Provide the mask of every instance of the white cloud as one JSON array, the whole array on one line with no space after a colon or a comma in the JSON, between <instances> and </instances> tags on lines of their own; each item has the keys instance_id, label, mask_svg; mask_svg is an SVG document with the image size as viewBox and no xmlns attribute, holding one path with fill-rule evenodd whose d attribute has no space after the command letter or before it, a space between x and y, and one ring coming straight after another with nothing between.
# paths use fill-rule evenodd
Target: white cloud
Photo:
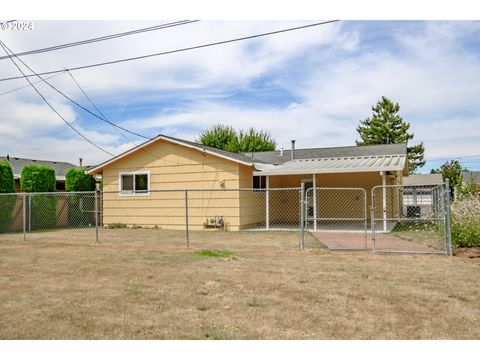
<instances>
[{"instance_id":1,"label":"white cloud","mask_svg":"<svg viewBox=\"0 0 480 360\"><path fill-rule=\"evenodd\" d=\"M388 43L378 40L366 47L369 37L368 26L356 27L356 23L338 23L255 40L76 72L75 76L97 104L107 103L120 113L146 101L163 100L177 96L184 105L168 104L156 114L129 116L119 121L126 127L152 135L160 131L169 135L193 139L200 130L218 122L225 122L240 129L253 126L270 130L280 145L289 146L291 138L296 137L298 147L350 145L354 143L358 121L370 115L372 106L383 94L400 103L402 117L411 123L411 129L416 134L414 142L424 141L428 156L452 156L478 154L478 94L480 90L480 62L475 35L480 25L472 22L423 22L394 29ZM301 22L205 22L24 58L37 71L67 67L167 50L264 32L305 23ZM22 151L23 155L75 160L81 155L92 162L104 160L109 157L76 137L46 105L40 103L32 90L27 89L0 98L2 113L0 120L0 152L16 153ZM162 22L37 22L35 31L27 33L6 33L3 40L14 50L20 51L153 25ZM109 151L117 153L131 146L113 130L85 120L73 106L43 86L42 90L68 120ZM292 94L295 99L289 104L266 101L261 107L247 102L234 104L225 102L224 96L243 90L251 90L253 82L266 76L270 83ZM67 74L51 80L60 88L85 103L81 94ZM0 77L19 75L7 59L0 62ZM21 81L0 83L0 92L23 85ZM474 41L473 48L464 44Z\"/></svg>"}]
</instances>

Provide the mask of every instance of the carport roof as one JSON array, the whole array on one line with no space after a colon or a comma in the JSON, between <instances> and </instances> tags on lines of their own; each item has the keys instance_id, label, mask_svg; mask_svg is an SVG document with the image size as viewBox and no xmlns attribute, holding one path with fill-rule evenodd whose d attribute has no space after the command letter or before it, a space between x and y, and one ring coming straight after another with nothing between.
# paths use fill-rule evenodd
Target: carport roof
<instances>
[{"instance_id":1,"label":"carport roof","mask_svg":"<svg viewBox=\"0 0 480 360\"><path fill-rule=\"evenodd\" d=\"M258 171L253 172L255 176L264 175L285 175L308 174L333 173L371 172L388 171L406 171L406 155L402 154L395 155L358 156L317 158L315 159L297 159L278 165L255 164Z\"/></svg>"}]
</instances>

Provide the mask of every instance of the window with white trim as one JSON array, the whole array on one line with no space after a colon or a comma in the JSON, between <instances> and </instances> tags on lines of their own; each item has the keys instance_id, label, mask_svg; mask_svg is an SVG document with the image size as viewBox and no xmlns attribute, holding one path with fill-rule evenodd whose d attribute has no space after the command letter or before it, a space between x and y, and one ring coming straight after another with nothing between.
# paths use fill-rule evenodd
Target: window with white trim
<instances>
[{"instance_id":1,"label":"window with white trim","mask_svg":"<svg viewBox=\"0 0 480 360\"><path fill-rule=\"evenodd\" d=\"M133 173L120 173L120 190L122 194L149 194L149 172L135 172Z\"/></svg>"}]
</instances>

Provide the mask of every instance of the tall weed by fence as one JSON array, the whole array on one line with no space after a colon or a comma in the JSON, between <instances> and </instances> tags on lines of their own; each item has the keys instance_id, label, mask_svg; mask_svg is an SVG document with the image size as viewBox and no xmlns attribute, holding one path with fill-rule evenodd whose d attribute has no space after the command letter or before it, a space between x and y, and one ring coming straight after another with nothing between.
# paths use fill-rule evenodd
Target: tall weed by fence
<instances>
[{"instance_id":1,"label":"tall weed by fence","mask_svg":"<svg viewBox=\"0 0 480 360\"><path fill-rule=\"evenodd\" d=\"M480 247L480 196L473 194L460 198L452 204L452 238L453 242L456 247Z\"/></svg>"}]
</instances>

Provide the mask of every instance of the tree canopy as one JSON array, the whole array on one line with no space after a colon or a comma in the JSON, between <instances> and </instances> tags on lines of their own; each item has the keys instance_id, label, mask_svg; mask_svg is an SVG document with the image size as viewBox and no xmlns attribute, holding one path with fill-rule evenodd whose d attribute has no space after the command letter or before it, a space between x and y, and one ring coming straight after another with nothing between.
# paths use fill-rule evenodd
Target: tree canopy
<instances>
[{"instance_id":1,"label":"tree canopy","mask_svg":"<svg viewBox=\"0 0 480 360\"><path fill-rule=\"evenodd\" d=\"M201 133L196 141L204 145L236 153L245 152L271 151L275 150L276 142L271 136L269 132L252 128L245 130L236 131L233 127L225 125L217 124L206 130Z\"/></svg>"},{"instance_id":2,"label":"tree canopy","mask_svg":"<svg viewBox=\"0 0 480 360\"><path fill-rule=\"evenodd\" d=\"M444 181L449 180L450 187L452 192L452 198L455 191L464 191L469 192L469 188L467 185L465 189L462 188L463 182L463 176L462 172L469 170L462 166L459 160L451 160L446 162L438 169L432 169L430 173L441 173Z\"/></svg>"},{"instance_id":3,"label":"tree canopy","mask_svg":"<svg viewBox=\"0 0 480 360\"><path fill-rule=\"evenodd\" d=\"M379 100L376 105L372 107L372 116L360 122L360 124L356 129L362 139L356 142L357 145L387 144L402 143L407 144L407 151L409 162L409 172L412 173L417 169L425 165L424 154L425 149L422 143L409 147L408 142L413 139L414 134L408 132L410 124L404 121L399 114L400 107L398 103L393 102L384 96Z\"/></svg>"}]
</instances>

